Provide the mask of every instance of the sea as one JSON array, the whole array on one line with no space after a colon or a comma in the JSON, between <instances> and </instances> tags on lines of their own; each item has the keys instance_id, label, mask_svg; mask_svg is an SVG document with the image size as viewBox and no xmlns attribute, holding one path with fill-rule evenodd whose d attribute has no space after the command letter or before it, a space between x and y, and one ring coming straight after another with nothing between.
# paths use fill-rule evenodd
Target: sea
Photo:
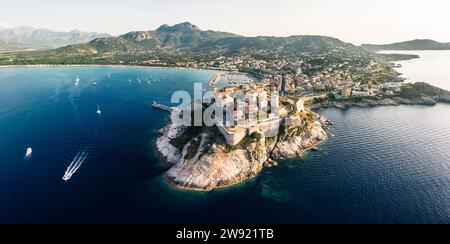
<instances>
[{"instance_id":1,"label":"sea","mask_svg":"<svg viewBox=\"0 0 450 244\"><path fill-rule=\"evenodd\" d=\"M450 223L450 105L441 104L434 107L410 106L367 108L354 108L346 110L330 109L317 111L334 123L330 131L330 138L319 146L319 151L307 153L303 158L280 161L278 166L266 169L257 177L234 187L207 192L194 192L176 189L165 179L165 172L172 166L162 160L155 148L155 142L160 130L168 121L168 113L151 108L153 102L171 105L171 95L178 90L192 92L194 83L201 82L209 90L207 83L214 71L179 69L101 66L72 67L60 66L56 67L0 67L0 223L141 223L160 224L167 223L186 224L191 223L224 224L326 223ZM433 80L436 84L450 84L450 77ZM83 153L87 156L85 161L73 160ZM25 157L27 148L32 148L32 156ZM80 81L78 87L74 84L77 77ZM404 72L413 79L414 74ZM70 176L66 182L63 176Z\"/></svg>"}]
</instances>

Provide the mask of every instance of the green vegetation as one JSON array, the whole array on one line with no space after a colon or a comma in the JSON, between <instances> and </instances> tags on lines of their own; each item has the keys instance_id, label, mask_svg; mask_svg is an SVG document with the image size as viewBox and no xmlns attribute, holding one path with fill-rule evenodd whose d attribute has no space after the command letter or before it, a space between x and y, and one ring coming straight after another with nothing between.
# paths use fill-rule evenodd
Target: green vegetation
<instances>
[{"instance_id":1,"label":"green vegetation","mask_svg":"<svg viewBox=\"0 0 450 244\"><path fill-rule=\"evenodd\" d=\"M401 61L414 59L419 58L421 57L419 55L407 54L378 54L382 57L389 61Z\"/></svg>"},{"instance_id":2,"label":"green vegetation","mask_svg":"<svg viewBox=\"0 0 450 244\"><path fill-rule=\"evenodd\" d=\"M262 140L263 136L259 133L257 133L255 132L254 134L248 135L238 144L234 146L228 145L226 147L226 152L229 153L235 150L244 149L251 144L259 141Z\"/></svg>"},{"instance_id":3,"label":"green vegetation","mask_svg":"<svg viewBox=\"0 0 450 244\"><path fill-rule=\"evenodd\" d=\"M256 132L250 135L250 139L254 141L261 141L263 137L263 135L259 133Z\"/></svg>"},{"instance_id":4,"label":"green vegetation","mask_svg":"<svg viewBox=\"0 0 450 244\"><path fill-rule=\"evenodd\" d=\"M170 144L177 148L177 149L182 150L186 144L187 145L193 138L197 138L202 132L202 127L197 127L191 126L186 128L182 135L170 141Z\"/></svg>"},{"instance_id":5,"label":"green vegetation","mask_svg":"<svg viewBox=\"0 0 450 244\"><path fill-rule=\"evenodd\" d=\"M419 82L417 83L411 84L407 84L402 87L402 92L398 95L403 98L410 99L414 99L419 98L424 96L427 97L435 97L444 96L448 97L450 94L450 92L442 89L438 88L426 83Z\"/></svg>"},{"instance_id":6,"label":"green vegetation","mask_svg":"<svg viewBox=\"0 0 450 244\"><path fill-rule=\"evenodd\" d=\"M68 46L52 50L14 53L9 53L7 57L0 59L0 65L64 64L111 64L157 66L188 66L193 64L197 65L204 63L202 67L211 66L215 67L220 65L216 58L225 57L242 57L263 60L269 62L282 58L290 60L303 60L312 66L304 66L305 74L314 74L330 65L343 63L351 61L353 65L365 66L375 56L353 45L331 37L317 36L265 37L243 37L229 33L212 31L203 31L188 22L172 26L162 26L155 31L133 32L117 37L98 38L88 43ZM239 70L260 78L271 73L271 69L257 68L251 67L240 67Z\"/></svg>"}]
</instances>

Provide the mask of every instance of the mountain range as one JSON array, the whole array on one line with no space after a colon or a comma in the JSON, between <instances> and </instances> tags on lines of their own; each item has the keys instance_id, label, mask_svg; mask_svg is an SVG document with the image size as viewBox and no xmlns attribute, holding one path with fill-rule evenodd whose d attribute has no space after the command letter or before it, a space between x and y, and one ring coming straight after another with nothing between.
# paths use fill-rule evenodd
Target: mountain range
<instances>
[{"instance_id":1,"label":"mountain range","mask_svg":"<svg viewBox=\"0 0 450 244\"><path fill-rule=\"evenodd\" d=\"M443 43L428 39L418 39L414 40L402 42L390 44L381 45L365 44L361 46L362 48L370 51L393 50L450 50L450 43Z\"/></svg>"},{"instance_id":2,"label":"mountain range","mask_svg":"<svg viewBox=\"0 0 450 244\"><path fill-rule=\"evenodd\" d=\"M173 55L186 54L207 54L228 55L243 52L260 53L269 51L279 53L291 53L335 51L345 50L349 52L359 52L364 51L350 43L346 43L334 38L322 36L302 36L280 37L261 36L259 37L245 37L230 33L209 30L205 31L194 25L188 22L172 26L164 25L155 30L149 31L136 31L127 33L117 37L112 37L98 38L88 43L63 47L52 51L53 54L58 53L64 53L73 55L80 54L99 54L103 53L114 54L153 52L175 54Z\"/></svg>"},{"instance_id":3,"label":"mountain range","mask_svg":"<svg viewBox=\"0 0 450 244\"><path fill-rule=\"evenodd\" d=\"M0 28L0 51L15 51L31 49L50 49L70 45L89 42L97 38L110 36L111 35L92 32L84 32L76 30L68 32L60 32L43 29L37 29L29 27L19 27L15 28Z\"/></svg>"},{"instance_id":4,"label":"mountain range","mask_svg":"<svg viewBox=\"0 0 450 244\"><path fill-rule=\"evenodd\" d=\"M185 22L173 26L163 25L155 30L147 31L135 31L116 37L105 34L90 32L83 32L76 30L68 32L57 32L44 29L36 29L28 27L21 27L10 29L0 28L0 51L12 51L48 49L53 49L39 54L68 54L72 55L89 54L125 54L138 53L161 52L173 54L211 54L224 55L242 52L263 53L270 51L278 53L293 53L337 51L344 50L351 53L372 52L383 50L450 50L450 43L442 43L427 39L420 39L409 41L383 45L364 44L359 47L331 37L306 35L301 36L279 37L264 36L254 37L246 37L226 32L203 30L189 22Z\"/></svg>"}]
</instances>

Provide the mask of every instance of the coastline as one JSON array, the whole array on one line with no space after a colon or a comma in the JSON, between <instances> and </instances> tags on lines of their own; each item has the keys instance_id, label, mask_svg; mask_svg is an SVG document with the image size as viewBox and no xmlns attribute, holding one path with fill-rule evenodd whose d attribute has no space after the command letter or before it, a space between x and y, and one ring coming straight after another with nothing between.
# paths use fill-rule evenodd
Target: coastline
<instances>
[{"instance_id":1,"label":"coastline","mask_svg":"<svg viewBox=\"0 0 450 244\"><path fill-rule=\"evenodd\" d=\"M112 64L69 64L65 65L61 64L37 64L35 65L0 65L0 68L30 68L37 67L35 68L43 67L41 68L50 67L101 67L124 68L130 68L153 69L170 69L183 70L204 71L208 71L220 73L227 73L231 71L210 69L194 68L183 67L171 66L156 66L134 65L128 65L122 64L124 65ZM247 75L247 74L240 72L238 73L240 74Z\"/></svg>"}]
</instances>

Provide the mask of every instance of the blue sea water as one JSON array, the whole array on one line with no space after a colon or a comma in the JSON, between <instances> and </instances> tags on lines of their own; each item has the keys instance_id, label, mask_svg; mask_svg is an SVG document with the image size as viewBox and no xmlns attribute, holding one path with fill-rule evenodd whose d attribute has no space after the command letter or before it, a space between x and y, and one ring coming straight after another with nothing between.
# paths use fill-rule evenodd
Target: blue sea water
<instances>
[{"instance_id":1,"label":"blue sea water","mask_svg":"<svg viewBox=\"0 0 450 244\"><path fill-rule=\"evenodd\" d=\"M206 83L213 73L209 71L120 67L19 67L0 69L0 223L450 223L450 105L439 105L435 107L409 106L340 110L330 109L319 112L334 122L329 140L322 144L319 152L310 152L304 158L281 161L279 166L265 170L259 177L232 188L205 193L176 190L164 180L164 174L170 166L161 160L155 149L155 141L168 116L167 112L151 109L153 101L169 104L172 93L177 90L192 91L194 81ZM87 160L67 183L62 180L65 171L77 153L85 148L89 153ZM28 147L33 147L33 156L27 160L23 158ZM77 74L81 80L79 88L73 85ZM101 107L102 116L96 116L97 105Z\"/></svg>"}]
</instances>

